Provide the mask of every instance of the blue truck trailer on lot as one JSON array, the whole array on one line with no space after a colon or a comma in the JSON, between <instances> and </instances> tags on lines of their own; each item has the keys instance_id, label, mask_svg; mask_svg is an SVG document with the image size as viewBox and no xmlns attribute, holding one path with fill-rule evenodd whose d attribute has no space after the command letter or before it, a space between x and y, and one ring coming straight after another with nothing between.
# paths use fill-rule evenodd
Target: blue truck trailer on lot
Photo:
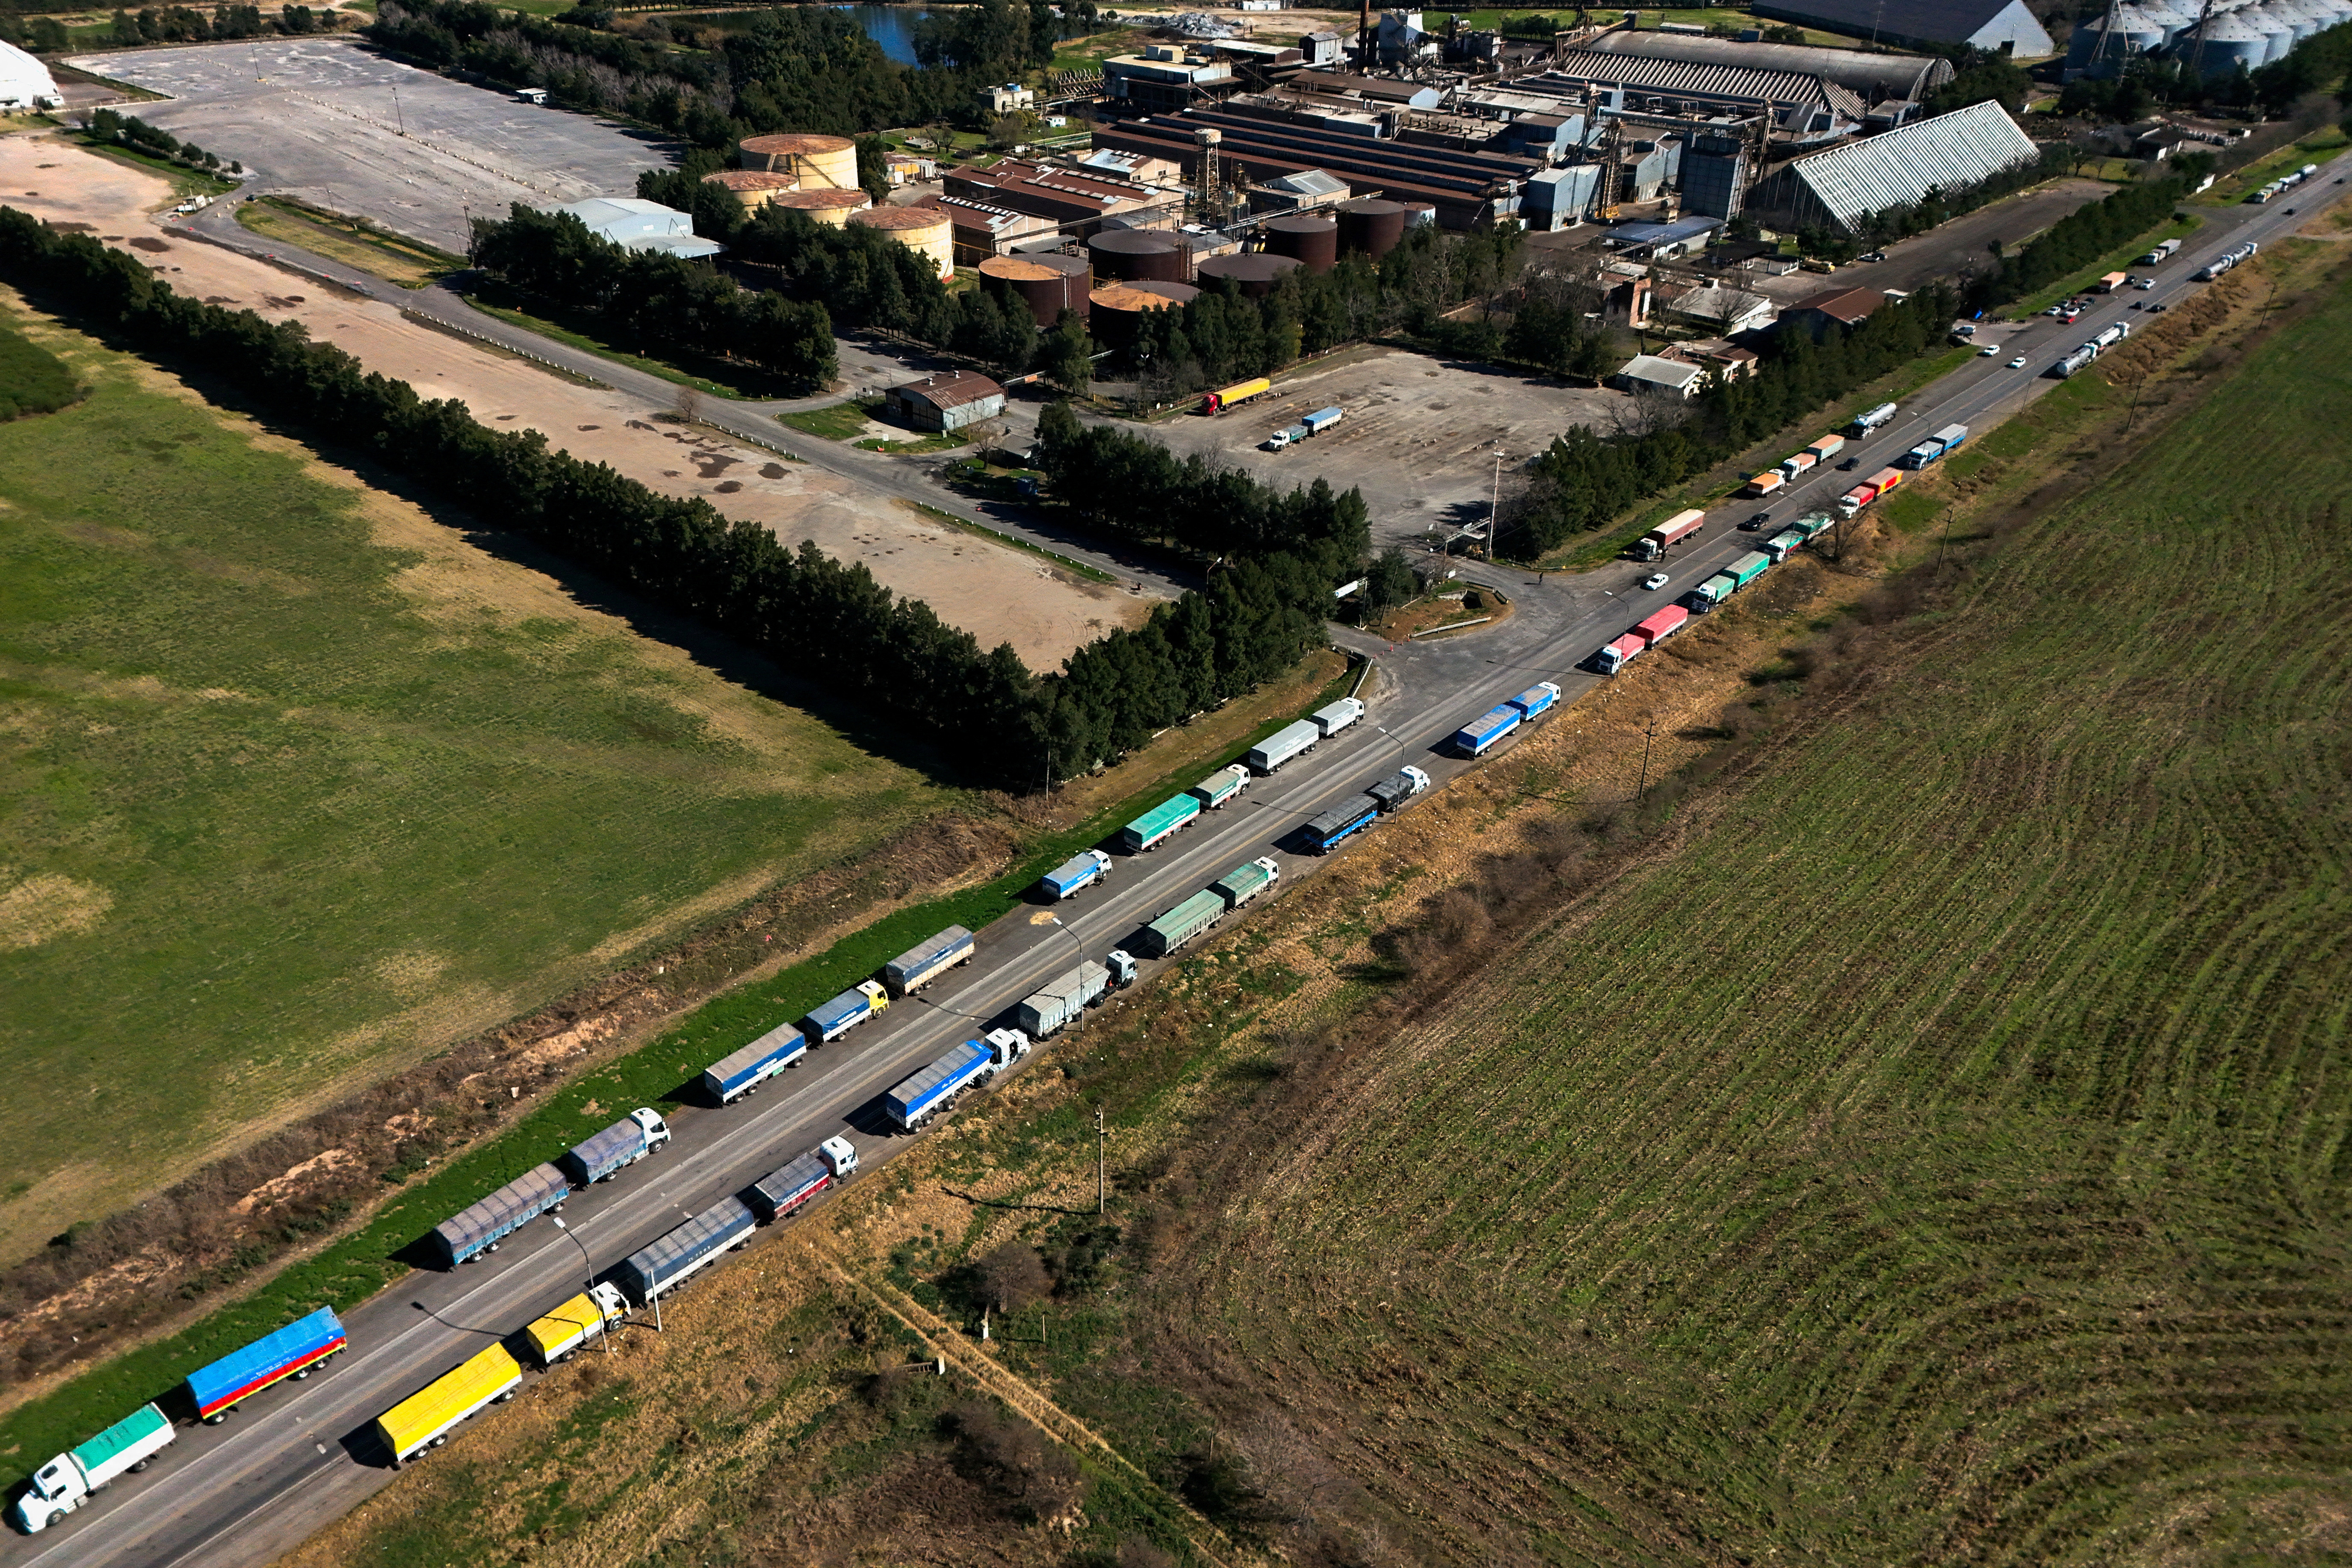
<instances>
[{"instance_id":1,"label":"blue truck trailer on lot","mask_svg":"<svg viewBox=\"0 0 2352 1568\"><path fill-rule=\"evenodd\" d=\"M1560 698L1560 689L1557 684L1546 681L1540 683L1507 700L1507 705L1518 710L1525 720L1531 721L1547 712Z\"/></svg>"},{"instance_id":2,"label":"blue truck trailer on lot","mask_svg":"<svg viewBox=\"0 0 2352 1568\"><path fill-rule=\"evenodd\" d=\"M1081 853L1064 864L1045 873L1041 879L1041 887L1050 900L1058 901L1067 899L1092 883L1106 879L1112 863L1110 857L1098 850L1089 849Z\"/></svg>"},{"instance_id":3,"label":"blue truck trailer on lot","mask_svg":"<svg viewBox=\"0 0 2352 1568\"><path fill-rule=\"evenodd\" d=\"M1309 846L1317 854L1325 853L1379 819L1381 810L1379 799L1369 792L1348 797L1331 809L1310 820L1303 830Z\"/></svg>"},{"instance_id":4,"label":"blue truck trailer on lot","mask_svg":"<svg viewBox=\"0 0 2352 1568\"><path fill-rule=\"evenodd\" d=\"M798 1061L808 1050L807 1039L801 1030L789 1024L778 1026L707 1068L700 1077L701 1087L723 1106L753 1090L762 1082Z\"/></svg>"},{"instance_id":5,"label":"blue truck trailer on lot","mask_svg":"<svg viewBox=\"0 0 2352 1568\"><path fill-rule=\"evenodd\" d=\"M186 1382L196 1413L207 1424L217 1424L236 1403L281 1380L307 1378L313 1367L346 1348L345 1331L332 1310L324 1307L190 1373Z\"/></svg>"},{"instance_id":6,"label":"blue truck trailer on lot","mask_svg":"<svg viewBox=\"0 0 2352 1568\"><path fill-rule=\"evenodd\" d=\"M756 1215L741 1199L730 1195L626 1259L614 1272L614 1279L637 1308L648 1307L656 1297L670 1291L730 1250L746 1246L757 1226Z\"/></svg>"},{"instance_id":7,"label":"blue truck trailer on lot","mask_svg":"<svg viewBox=\"0 0 2352 1568\"><path fill-rule=\"evenodd\" d=\"M1524 721L1525 714L1516 706L1507 702L1496 707L1454 734L1449 743L1457 753L1465 757L1475 758L1504 738Z\"/></svg>"},{"instance_id":8,"label":"blue truck trailer on lot","mask_svg":"<svg viewBox=\"0 0 2352 1568\"><path fill-rule=\"evenodd\" d=\"M641 1108L572 1149L555 1162L558 1167L575 1186L584 1188L604 1180L667 1142L671 1135L665 1120L650 1108Z\"/></svg>"},{"instance_id":9,"label":"blue truck trailer on lot","mask_svg":"<svg viewBox=\"0 0 2352 1568\"><path fill-rule=\"evenodd\" d=\"M857 1024L887 1009L891 1003L887 993L880 984L866 980L813 1009L806 1020L814 1026L818 1043L829 1043Z\"/></svg>"},{"instance_id":10,"label":"blue truck trailer on lot","mask_svg":"<svg viewBox=\"0 0 2352 1568\"><path fill-rule=\"evenodd\" d=\"M973 934L961 925L951 926L888 962L882 969L883 981L896 997L908 995L951 968L969 961L976 951Z\"/></svg>"},{"instance_id":11,"label":"blue truck trailer on lot","mask_svg":"<svg viewBox=\"0 0 2352 1568\"><path fill-rule=\"evenodd\" d=\"M571 1182L556 1165L550 1163L537 1167L434 1228L428 1243L447 1266L454 1267L496 1249L503 1238L539 1215L559 1207L571 1192Z\"/></svg>"},{"instance_id":12,"label":"blue truck trailer on lot","mask_svg":"<svg viewBox=\"0 0 2352 1568\"><path fill-rule=\"evenodd\" d=\"M986 1081L1029 1052L1030 1043L1026 1036L1016 1030L994 1029L983 1039L967 1040L898 1085L883 1098L885 1113L903 1131L913 1131L934 1115L946 1109L963 1089Z\"/></svg>"}]
</instances>

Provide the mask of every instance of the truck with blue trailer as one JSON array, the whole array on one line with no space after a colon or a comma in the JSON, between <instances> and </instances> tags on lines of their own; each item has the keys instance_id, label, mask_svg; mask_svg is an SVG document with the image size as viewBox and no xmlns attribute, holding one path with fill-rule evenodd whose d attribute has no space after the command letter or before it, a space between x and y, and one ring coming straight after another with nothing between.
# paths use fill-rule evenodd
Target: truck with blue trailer
<instances>
[{"instance_id":1,"label":"truck with blue trailer","mask_svg":"<svg viewBox=\"0 0 2352 1568\"><path fill-rule=\"evenodd\" d=\"M13 1510L19 1529L28 1535L59 1524L121 1475L144 1471L154 1457L176 1439L176 1429L157 1405L151 1403L83 1443L58 1456L36 1470L26 1492L17 1500Z\"/></svg>"},{"instance_id":2,"label":"truck with blue trailer","mask_svg":"<svg viewBox=\"0 0 2352 1568\"><path fill-rule=\"evenodd\" d=\"M777 1026L707 1068L700 1077L701 1087L723 1107L755 1090L763 1082L799 1061L809 1049L805 1034L791 1024Z\"/></svg>"},{"instance_id":3,"label":"truck with blue trailer","mask_svg":"<svg viewBox=\"0 0 2352 1568\"><path fill-rule=\"evenodd\" d=\"M1383 815L1391 815L1402 809L1413 799L1428 790L1432 782L1427 773L1416 766L1409 765L1368 787L1366 793L1374 798Z\"/></svg>"},{"instance_id":4,"label":"truck with blue trailer","mask_svg":"<svg viewBox=\"0 0 2352 1568\"><path fill-rule=\"evenodd\" d=\"M505 1237L542 1213L559 1209L572 1191L570 1180L555 1164L546 1163L536 1167L433 1229L427 1244L447 1268L468 1262L497 1250Z\"/></svg>"},{"instance_id":5,"label":"truck with blue trailer","mask_svg":"<svg viewBox=\"0 0 2352 1568\"><path fill-rule=\"evenodd\" d=\"M1069 898L1094 882L1107 879L1112 862L1110 857L1101 851L1088 849L1045 874L1041 879L1041 887L1050 901L1059 902Z\"/></svg>"},{"instance_id":6,"label":"truck with blue trailer","mask_svg":"<svg viewBox=\"0 0 2352 1568\"><path fill-rule=\"evenodd\" d=\"M1202 803L1197 796L1188 793L1169 799L1122 828L1119 837L1119 844L1129 854L1140 854L1163 842L1198 817L1202 809Z\"/></svg>"},{"instance_id":7,"label":"truck with blue trailer","mask_svg":"<svg viewBox=\"0 0 2352 1568\"><path fill-rule=\"evenodd\" d=\"M805 1020L814 1026L818 1044L830 1043L852 1027L882 1012L890 1006L890 997L883 985L871 980L862 982L812 1010Z\"/></svg>"},{"instance_id":8,"label":"truck with blue trailer","mask_svg":"<svg viewBox=\"0 0 2352 1568\"><path fill-rule=\"evenodd\" d=\"M959 924L950 927L886 963L881 973L885 984L895 997L909 995L953 967L970 961L977 949L972 932Z\"/></svg>"},{"instance_id":9,"label":"truck with blue trailer","mask_svg":"<svg viewBox=\"0 0 2352 1568\"><path fill-rule=\"evenodd\" d=\"M1276 861L1269 857L1257 858L1230 871L1212 885L1211 890L1219 895L1228 910L1238 909L1269 889L1280 879L1280 868Z\"/></svg>"},{"instance_id":10,"label":"truck with blue trailer","mask_svg":"<svg viewBox=\"0 0 2352 1568\"><path fill-rule=\"evenodd\" d=\"M1302 829L1307 843L1316 854L1324 854L1378 820L1381 814L1380 800L1368 792L1347 797L1330 809L1311 819Z\"/></svg>"},{"instance_id":11,"label":"truck with blue trailer","mask_svg":"<svg viewBox=\"0 0 2352 1568\"><path fill-rule=\"evenodd\" d=\"M1319 435L1339 422L1343 416L1343 409L1335 405L1318 410L1304 416L1301 422L1309 435Z\"/></svg>"},{"instance_id":12,"label":"truck with blue trailer","mask_svg":"<svg viewBox=\"0 0 2352 1568\"><path fill-rule=\"evenodd\" d=\"M345 1331L331 1308L321 1308L190 1373L185 1383L197 1415L207 1424L219 1424L237 1403L284 1379L306 1380L317 1367L346 1348Z\"/></svg>"},{"instance_id":13,"label":"truck with blue trailer","mask_svg":"<svg viewBox=\"0 0 2352 1568\"><path fill-rule=\"evenodd\" d=\"M1203 889L1174 906L1143 928L1136 946L1145 958L1163 958L1217 923L1228 910L1224 898L1213 889Z\"/></svg>"},{"instance_id":14,"label":"truck with blue trailer","mask_svg":"<svg viewBox=\"0 0 2352 1568\"><path fill-rule=\"evenodd\" d=\"M1244 761L1255 773L1262 775L1270 774L1290 761L1308 751L1322 739L1322 731L1311 720L1302 720L1286 726L1254 747L1246 753Z\"/></svg>"},{"instance_id":15,"label":"truck with blue trailer","mask_svg":"<svg viewBox=\"0 0 2352 1568\"><path fill-rule=\"evenodd\" d=\"M989 1080L1028 1053L1031 1042L1018 1030L1000 1029L990 1032L984 1038L967 1040L892 1089L884 1098L884 1111L901 1131L912 1132L950 1106L964 1089Z\"/></svg>"},{"instance_id":16,"label":"truck with blue trailer","mask_svg":"<svg viewBox=\"0 0 2352 1568\"><path fill-rule=\"evenodd\" d=\"M1547 712L1559 701L1561 694L1559 686L1546 680L1507 700L1508 704L1517 709L1526 721L1531 721Z\"/></svg>"},{"instance_id":17,"label":"truck with blue trailer","mask_svg":"<svg viewBox=\"0 0 2352 1568\"><path fill-rule=\"evenodd\" d=\"M769 1222L793 1215L823 1192L851 1178L859 1165L856 1151L845 1139L835 1136L824 1139L817 1147L768 1174L749 1189L749 1202Z\"/></svg>"},{"instance_id":18,"label":"truck with blue trailer","mask_svg":"<svg viewBox=\"0 0 2352 1568\"><path fill-rule=\"evenodd\" d=\"M642 1107L560 1156L555 1164L574 1185L583 1189L610 1178L622 1169L665 1145L672 1137L665 1120L653 1109Z\"/></svg>"},{"instance_id":19,"label":"truck with blue trailer","mask_svg":"<svg viewBox=\"0 0 2352 1568\"><path fill-rule=\"evenodd\" d=\"M1014 1024L1033 1040L1046 1038L1080 1018L1086 1010L1108 994L1112 977L1105 966L1085 959L1074 968L1059 975L1019 1004L1014 1012Z\"/></svg>"},{"instance_id":20,"label":"truck with blue trailer","mask_svg":"<svg viewBox=\"0 0 2352 1568\"><path fill-rule=\"evenodd\" d=\"M739 1198L730 1195L626 1259L614 1272L614 1279L637 1308L649 1307L656 1299L674 1289L724 1254L747 1245L758 1223L752 1210Z\"/></svg>"},{"instance_id":21,"label":"truck with blue trailer","mask_svg":"<svg viewBox=\"0 0 2352 1568\"><path fill-rule=\"evenodd\" d=\"M1220 770L1191 787L1189 793L1198 799L1205 809L1218 809L1242 795L1254 776L1246 766L1235 764Z\"/></svg>"},{"instance_id":22,"label":"truck with blue trailer","mask_svg":"<svg viewBox=\"0 0 2352 1568\"><path fill-rule=\"evenodd\" d=\"M1508 701L1490 710L1475 721L1455 732L1449 742L1457 754L1475 759L1506 737L1524 721L1525 714Z\"/></svg>"}]
</instances>

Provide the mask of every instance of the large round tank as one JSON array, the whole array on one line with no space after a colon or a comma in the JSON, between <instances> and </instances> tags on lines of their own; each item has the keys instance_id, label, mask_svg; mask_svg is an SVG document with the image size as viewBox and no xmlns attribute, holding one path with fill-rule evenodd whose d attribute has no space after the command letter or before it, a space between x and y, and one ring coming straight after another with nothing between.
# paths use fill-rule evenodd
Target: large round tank
<instances>
[{"instance_id":1,"label":"large round tank","mask_svg":"<svg viewBox=\"0 0 2352 1568\"><path fill-rule=\"evenodd\" d=\"M1135 290L1155 296L1171 304L1189 304L1202 293L1199 288L1186 283L1155 279L1136 280L1130 287Z\"/></svg>"},{"instance_id":2,"label":"large round tank","mask_svg":"<svg viewBox=\"0 0 2352 1568\"><path fill-rule=\"evenodd\" d=\"M1260 253L1256 254L1233 254L1212 258L1200 263L1197 275L1202 281L1223 280L1234 282L1244 296L1261 297L1271 294L1284 274L1297 269L1302 264L1293 258Z\"/></svg>"},{"instance_id":3,"label":"large round tank","mask_svg":"<svg viewBox=\"0 0 2352 1568\"><path fill-rule=\"evenodd\" d=\"M982 277L1004 283L1024 301L1041 329L1052 330L1064 309L1075 310L1083 320L1089 315L1092 271L1084 258L1051 253L1027 256L995 256L982 260L978 269Z\"/></svg>"},{"instance_id":4,"label":"large round tank","mask_svg":"<svg viewBox=\"0 0 2352 1568\"><path fill-rule=\"evenodd\" d=\"M1406 223L1406 209L1400 203L1370 197L1355 199L1340 205L1338 209L1338 245L1342 253L1363 253L1375 261L1386 256L1402 239Z\"/></svg>"},{"instance_id":5,"label":"large round tank","mask_svg":"<svg viewBox=\"0 0 2352 1568\"><path fill-rule=\"evenodd\" d=\"M1270 219L1263 226L1267 250L1299 260L1312 273L1328 272L1336 263L1339 247L1338 225L1331 216L1303 212Z\"/></svg>"},{"instance_id":6,"label":"large round tank","mask_svg":"<svg viewBox=\"0 0 2352 1568\"><path fill-rule=\"evenodd\" d=\"M2292 28L2294 43L2298 45L2325 27L2320 13L2309 0L2268 0L2264 9Z\"/></svg>"},{"instance_id":7,"label":"large round tank","mask_svg":"<svg viewBox=\"0 0 2352 1568\"><path fill-rule=\"evenodd\" d=\"M718 184L734 192L747 210L755 211L773 199L776 195L795 189L798 184L797 177L788 173L743 169L718 171L703 176L704 183Z\"/></svg>"},{"instance_id":8,"label":"large round tank","mask_svg":"<svg viewBox=\"0 0 2352 1568\"><path fill-rule=\"evenodd\" d=\"M879 230L926 258L940 279L944 282L953 276L954 268L951 224L948 214L930 207L887 205L852 211L848 216L848 224Z\"/></svg>"},{"instance_id":9,"label":"large round tank","mask_svg":"<svg viewBox=\"0 0 2352 1568\"><path fill-rule=\"evenodd\" d=\"M825 134L786 132L746 138L739 143L739 164L747 169L783 172L795 174L804 187L851 189L858 188L856 145L850 139Z\"/></svg>"},{"instance_id":10,"label":"large round tank","mask_svg":"<svg viewBox=\"0 0 2352 1568\"><path fill-rule=\"evenodd\" d=\"M1095 276L1099 279L1124 281L1156 279L1173 282L1182 281L1191 265L1191 253L1181 236L1164 230L1105 229L1087 240L1087 247Z\"/></svg>"},{"instance_id":11,"label":"large round tank","mask_svg":"<svg viewBox=\"0 0 2352 1568\"><path fill-rule=\"evenodd\" d=\"M2163 44L2168 45L2184 30L2194 24L2197 15L2196 7L2186 0L2178 5L2172 0L2140 0L2138 10L2160 31Z\"/></svg>"},{"instance_id":12,"label":"large round tank","mask_svg":"<svg viewBox=\"0 0 2352 1568\"><path fill-rule=\"evenodd\" d=\"M2261 57L2251 63L2254 66L2268 64L2284 58L2294 45L2294 33L2291 26L2270 15L2266 5L2254 5L2232 14L2232 19L2256 33L2262 39L2263 47Z\"/></svg>"},{"instance_id":13,"label":"large round tank","mask_svg":"<svg viewBox=\"0 0 2352 1568\"><path fill-rule=\"evenodd\" d=\"M849 215L870 206L870 200L862 190L847 190L804 187L776 193L770 197L769 205L800 211L813 220L837 227L845 226Z\"/></svg>"},{"instance_id":14,"label":"large round tank","mask_svg":"<svg viewBox=\"0 0 2352 1568\"><path fill-rule=\"evenodd\" d=\"M1408 229L1433 226L1436 223L1437 210L1435 204L1425 201L1409 201L1401 204L1405 210L1405 225Z\"/></svg>"},{"instance_id":15,"label":"large round tank","mask_svg":"<svg viewBox=\"0 0 2352 1568\"><path fill-rule=\"evenodd\" d=\"M2230 77L2241 64L2251 69L2263 63L2267 54L2269 37L2248 25L2239 15L2216 16L2183 36L2175 50L2185 60L2194 59L2201 75L2208 79Z\"/></svg>"},{"instance_id":16,"label":"large round tank","mask_svg":"<svg viewBox=\"0 0 2352 1568\"><path fill-rule=\"evenodd\" d=\"M2076 25L2070 41L2066 74L2071 77L2091 72L2108 79L2119 75L2126 60L2160 46L2164 29L2136 5L2118 5L2112 18L2104 14Z\"/></svg>"},{"instance_id":17,"label":"large round tank","mask_svg":"<svg viewBox=\"0 0 2352 1568\"><path fill-rule=\"evenodd\" d=\"M1134 341L1141 319L1151 311L1171 309L1181 301L1134 283L1114 282L1095 289L1090 296L1089 328L1092 336L1111 349L1124 348ZM1180 289L1184 285L1160 283L1155 288Z\"/></svg>"}]
</instances>

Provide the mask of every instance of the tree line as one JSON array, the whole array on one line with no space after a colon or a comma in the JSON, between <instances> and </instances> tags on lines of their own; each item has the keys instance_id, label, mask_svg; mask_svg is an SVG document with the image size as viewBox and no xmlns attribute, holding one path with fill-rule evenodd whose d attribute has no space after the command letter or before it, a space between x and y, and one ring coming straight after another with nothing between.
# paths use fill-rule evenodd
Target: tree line
<instances>
[{"instance_id":1,"label":"tree line","mask_svg":"<svg viewBox=\"0 0 2352 1568\"><path fill-rule=\"evenodd\" d=\"M573 214L543 212L516 204L506 220L474 220L469 256L477 267L514 286L594 320L606 333L624 342L677 347L747 363L811 388L832 381L838 368L831 325L823 309L772 292L747 290L711 268L665 252L633 250L593 233Z\"/></svg>"},{"instance_id":2,"label":"tree line","mask_svg":"<svg viewBox=\"0 0 2352 1568\"><path fill-rule=\"evenodd\" d=\"M101 107L89 115L85 129L90 139L138 149L181 163L192 169L216 174L223 172L242 173L242 163L232 160L225 164L219 157L190 142L184 142L134 116L127 116Z\"/></svg>"},{"instance_id":3,"label":"tree line","mask_svg":"<svg viewBox=\"0 0 2352 1568\"><path fill-rule=\"evenodd\" d=\"M2084 267L2158 226L2214 166L2211 154L2185 154L2175 160L2172 173L2160 179L2140 181L2070 214L2022 248L2000 256L1998 268L1968 281L1964 298L1969 309L1988 309L2035 292Z\"/></svg>"}]
</instances>

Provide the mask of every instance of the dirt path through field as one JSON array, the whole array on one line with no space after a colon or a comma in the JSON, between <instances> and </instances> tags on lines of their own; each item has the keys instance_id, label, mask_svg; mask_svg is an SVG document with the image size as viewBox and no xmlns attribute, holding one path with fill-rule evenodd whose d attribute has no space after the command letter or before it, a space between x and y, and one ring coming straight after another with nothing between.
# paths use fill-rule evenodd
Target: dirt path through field
<instances>
[{"instance_id":1,"label":"dirt path through field","mask_svg":"<svg viewBox=\"0 0 2352 1568\"><path fill-rule=\"evenodd\" d=\"M83 151L55 136L0 136L0 202L122 247L154 268L174 289L207 301L302 323L316 339L346 349L373 370L410 382L423 396L459 398L486 425L541 430L552 445L670 494L703 497L728 515L763 523L792 545L809 539L835 559L863 562L879 581L900 595L927 601L944 620L971 632L986 647L1007 641L1033 669L1052 670L1075 648L1147 616L1152 601L1077 578L1038 559L936 521L895 499L866 491L854 481L699 429L653 421L639 398L575 383L405 318L394 306L352 296L202 240L175 234L156 216L172 197L164 180ZM779 428L778 446L810 439Z\"/></svg>"}]
</instances>

